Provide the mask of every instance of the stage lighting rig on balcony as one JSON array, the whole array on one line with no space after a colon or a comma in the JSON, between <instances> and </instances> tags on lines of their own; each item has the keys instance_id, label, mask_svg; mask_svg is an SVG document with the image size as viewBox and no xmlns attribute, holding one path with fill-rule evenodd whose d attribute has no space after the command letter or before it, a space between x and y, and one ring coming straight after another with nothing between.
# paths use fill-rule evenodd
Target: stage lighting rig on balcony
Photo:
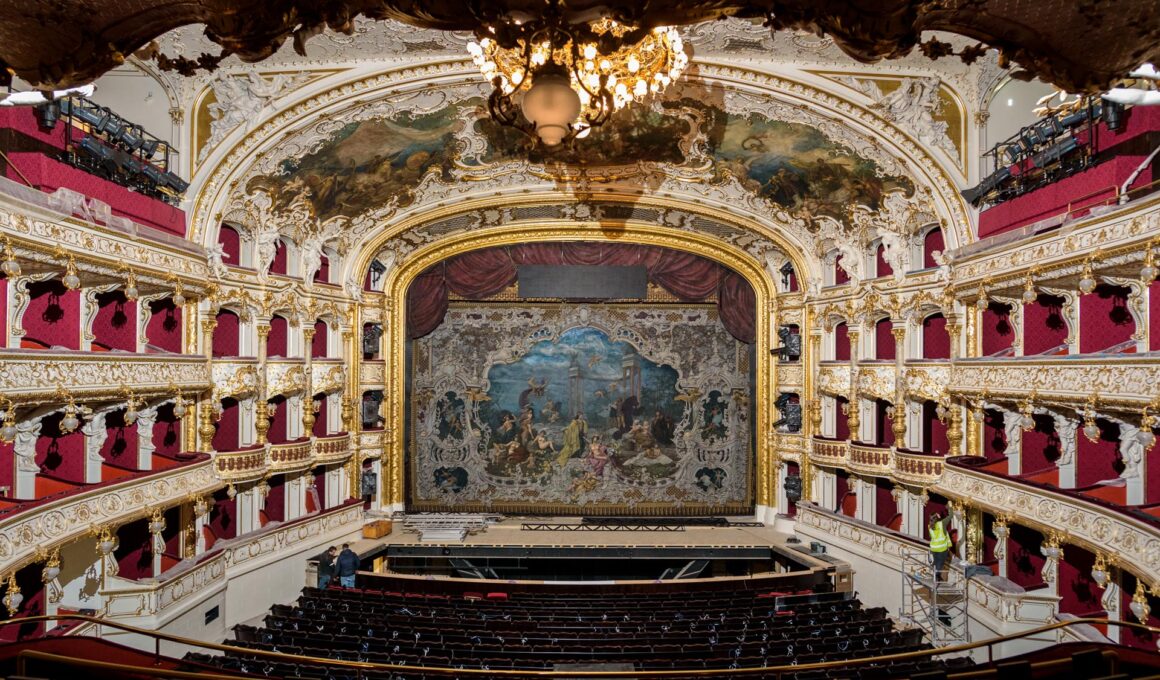
<instances>
[{"instance_id":1,"label":"stage lighting rig on balcony","mask_svg":"<svg viewBox=\"0 0 1160 680\"><path fill-rule=\"evenodd\" d=\"M593 22L569 22L558 0L548 0L539 16L509 13L483 16L475 9L481 26L475 32L477 40L468 43L468 51L484 76L495 87L488 100L489 113L496 123L519 130L545 147L553 148L585 136L594 128L604 124L616 110L664 90L681 75L689 61L676 28L636 26L604 16Z\"/></svg>"}]
</instances>

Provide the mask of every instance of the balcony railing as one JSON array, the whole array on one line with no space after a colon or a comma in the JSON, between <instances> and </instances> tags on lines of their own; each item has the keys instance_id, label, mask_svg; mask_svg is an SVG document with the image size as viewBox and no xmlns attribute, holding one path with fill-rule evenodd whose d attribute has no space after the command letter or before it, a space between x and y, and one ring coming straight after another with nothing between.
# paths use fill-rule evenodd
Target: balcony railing
<instances>
[{"instance_id":1,"label":"balcony railing","mask_svg":"<svg viewBox=\"0 0 1160 680\"><path fill-rule=\"evenodd\" d=\"M113 395L126 386L132 388L136 396L145 398L165 394L172 395L177 389L190 394L207 390L210 382L204 356L165 354L143 354L52 350L2 349L0 353L0 392L9 395L25 406L54 400L59 385L67 385L72 395L81 398Z\"/></svg>"},{"instance_id":2,"label":"balcony railing","mask_svg":"<svg viewBox=\"0 0 1160 680\"><path fill-rule=\"evenodd\" d=\"M890 447L851 442L849 449L848 465L849 471L860 475L886 478L892 475L894 467L892 451Z\"/></svg>"},{"instance_id":3,"label":"balcony railing","mask_svg":"<svg viewBox=\"0 0 1160 680\"><path fill-rule=\"evenodd\" d=\"M268 460L265 446L260 445L236 451L219 451L214 454L214 469L220 479L225 482L236 483L259 480L268 472Z\"/></svg>"},{"instance_id":4,"label":"balcony railing","mask_svg":"<svg viewBox=\"0 0 1160 680\"><path fill-rule=\"evenodd\" d=\"M842 440L831 440L814 437L812 441L811 460L814 464L830 467L845 467L848 458L849 448L849 442Z\"/></svg>"},{"instance_id":5,"label":"balcony railing","mask_svg":"<svg viewBox=\"0 0 1160 680\"><path fill-rule=\"evenodd\" d=\"M1134 516L1136 511L1061 490L1051 489L1018 479L976 468L981 459L976 457L948 458L946 468L935 488L942 493L970 500L975 505L990 513L1018 517L1020 523L1036 527L1045 532L1049 530L1064 531L1068 542L1078 544L1091 552L1111 552L1117 555L1118 566L1135 574L1147 583L1160 583L1160 526L1144 516Z\"/></svg>"},{"instance_id":6,"label":"balcony railing","mask_svg":"<svg viewBox=\"0 0 1160 680\"><path fill-rule=\"evenodd\" d=\"M305 470L313 466L313 444L309 437L296 441L270 445L268 453L268 468L271 473L278 472L290 473Z\"/></svg>"},{"instance_id":7,"label":"balcony railing","mask_svg":"<svg viewBox=\"0 0 1160 680\"><path fill-rule=\"evenodd\" d=\"M220 487L220 482L214 473L211 460L206 455L200 455L187 464L119 482L101 485L51 501L31 504L27 509L11 512L0 521L0 571L9 572L33 557L38 548L48 549L89 531L95 525L118 526L140 516L146 506L161 507L178 503L189 496L209 493Z\"/></svg>"},{"instance_id":8,"label":"balcony railing","mask_svg":"<svg viewBox=\"0 0 1160 680\"><path fill-rule=\"evenodd\" d=\"M942 476L944 465L944 458L938 455L900 449L895 449L894 454L895 463L892 475L897 482L917 487L926 487L938 483Z\"/></svg>"},{"instance_id":9,"label":"balcony railing","mask_svg":"<svg viewBox=\"0 0 1160 680\"><path fill-rule=\"evenodd\" d=\"M313 465L326 465L340 463L348 459L351 454L350 433L342 433L335 435L316 438L314 442Z\"/></svg>"},{"instance_id":10,"label":"balcony railing","mask_svg":"<svg viewBox=\"0 0 1160 680\"><path fill-rule=\"evenodd\" d=\"M980 395L986 392L997 397L1021 398L1036 390L1038 401L1055 400L1081 402L1091 393L1098 392L1102 400L1109 402L1129 402L1143 406L1148 404L1160 390L1160 356L1126 354L1085 357L1027 357L1008 359L961 360L955 363L948 383L952 393L963 395Z\"/></svg>"}]
</instances>

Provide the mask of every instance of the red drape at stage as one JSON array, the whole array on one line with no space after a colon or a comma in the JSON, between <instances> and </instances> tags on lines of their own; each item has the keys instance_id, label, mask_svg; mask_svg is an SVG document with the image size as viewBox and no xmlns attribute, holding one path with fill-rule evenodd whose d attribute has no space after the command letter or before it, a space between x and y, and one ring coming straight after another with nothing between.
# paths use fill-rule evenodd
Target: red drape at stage
<instances>
[{"instance_id":1,"label":"red drape at stage","mask_svg":"<svg viewBox=\"0 0 1160 680\"><path fill-rule=\"evenodd\" d=\"M423 337L439 326L446 312L450 293L469 299L483 299L498 293L517 281L518 265L567 265L644 266L651 281L684 301L699 302L716 295L719 314L725 328L740 341L752 344L755 340L756 314L756 296L750 284L738 274L711 261L690 253L649 246L579 242L575 243L539 243L472 251L438 264L417 277L408 290L407 329L410 340Z\"/></svg>"}]
</instances>

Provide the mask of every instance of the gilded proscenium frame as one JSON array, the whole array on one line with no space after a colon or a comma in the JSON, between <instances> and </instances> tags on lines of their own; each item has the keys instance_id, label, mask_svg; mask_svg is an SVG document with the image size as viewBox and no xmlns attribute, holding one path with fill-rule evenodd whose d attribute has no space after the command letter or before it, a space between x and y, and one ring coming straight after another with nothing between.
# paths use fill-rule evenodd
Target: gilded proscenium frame
<instances>
[{"instance_id":1,"label":"gilded proscenium frame","mask_svg":"<svg viewBox=\"0 0 1160 680\"><path fill-rule=\"evenodd\" d=\"M769 406L776 391L776 365L769 355L770 339L775 325L776 286L764 267L739 249L724 244L710 236L659 227L653 224L608 221L564 224L558 226L530 225L504 226L457 235L419 249L389 274L385 289L383 317L390 339L385 399L387 427L385 432L382 500L386 507L402 508L405 501L404 459L406 443L403 433L405 394L405 365L406 337L405 328L406 292L412 281L432 264L472 250L531 242L564 241L600 241L632 243L665 247L692 253L720 263L732 269L748 281L754 290L759 321L756 325L755 398L760 407L755 410L754 431L758 433L755 450L756 489L755 499L758 506L772 507L776 497L772 472L772 453L767 433L770 421ZM363 252L376 254L390 237L383 234L373 246ZM801 264L801 254L789 248L787 254L798 268Z\"/></svg>"}]
</instances>

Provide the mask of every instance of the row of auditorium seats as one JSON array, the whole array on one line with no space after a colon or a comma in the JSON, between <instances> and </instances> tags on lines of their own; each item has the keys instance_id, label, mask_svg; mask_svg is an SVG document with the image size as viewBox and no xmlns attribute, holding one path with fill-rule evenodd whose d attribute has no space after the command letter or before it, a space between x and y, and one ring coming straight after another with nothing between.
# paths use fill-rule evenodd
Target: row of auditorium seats
<instances>
[{"instance_id":1,"label":"row of auditorium seats","mask_svg":"<svg viewBox=\"0 0 1160 680\"><path fill-rule=\"evenodd\" d=\"M668 597L653 594L581 593L538 594L513 592L501 597L408 596L403 593L305 589L296 606L274 606L262 627L236 626L236 651L219 658L192 654L186 660L262 675L294 677L326 677L331 671L278 660L265 660L246 652L252 650L403 666L493 670L545 670L564 664L607 663L629 664L639 670L702 670L793 665L925 650L921 630L896 630L882 608L864 609L858 600L838 594L802 598L782 593L688 591ZM946 661L923 661L932 668L945 668Z\"/></svg>"}]
</instances>

